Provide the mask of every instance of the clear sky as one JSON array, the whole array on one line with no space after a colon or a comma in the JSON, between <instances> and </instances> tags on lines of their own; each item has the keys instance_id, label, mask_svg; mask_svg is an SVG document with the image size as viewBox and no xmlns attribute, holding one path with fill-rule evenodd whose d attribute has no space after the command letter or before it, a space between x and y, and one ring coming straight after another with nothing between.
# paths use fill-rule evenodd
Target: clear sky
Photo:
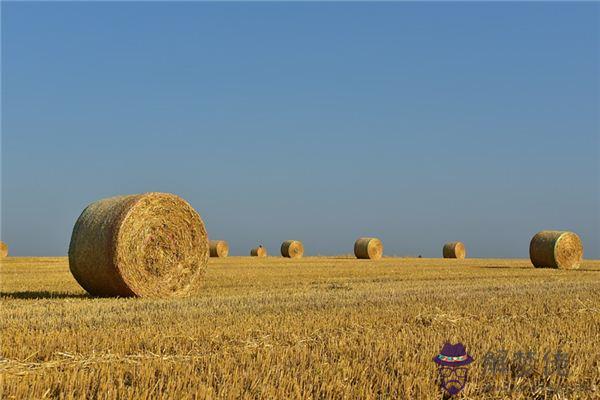
<instances>
[{"instance_id":1,"label":"clear sky","mask_svg":"<svg viewBox=\"0 0 600 400\"><path fill-rule=\"evenodd\" d=\"M87 204L102 197L150 191L176 192L199 211L212 238L228 239L232 254L245 254L260 242L276 255L283 239L302 239L308 255L349 253L358 236L375 235L383 240L387 254L440 256L444 241L462 240L473 257L528 257L529 238L541 229L573 230L583 238L586 257L600 259L600 85L599 81L600 5L557 3L373 3L2 3L2 239L10 245L12 255L65 255L74 221Z\"/></svg>"}]
</instances>

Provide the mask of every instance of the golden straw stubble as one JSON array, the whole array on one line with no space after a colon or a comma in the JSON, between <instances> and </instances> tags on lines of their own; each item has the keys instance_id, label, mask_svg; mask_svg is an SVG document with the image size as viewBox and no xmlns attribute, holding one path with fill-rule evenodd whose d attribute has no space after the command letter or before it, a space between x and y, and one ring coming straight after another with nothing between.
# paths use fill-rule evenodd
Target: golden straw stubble
<instances>
[{"instance_id":1,"label":"golden straw stubble","mask_svg":"<svg viewBox=\"0 0 600 400\"><path fill-rule=\"evenodd\" d=\"M147 193L108 198L90 204L81 214L74 226L69 249L69 267L76 280L86 291L95 296L148 297L179 297L187 295L200 284L208 262L209 252L207 233L201 217L186 201L175 195L164 193Z\"/></svg>"},{"instance_id":2,"label":"golden straw stubble","mask_svg":"<svg viewBox=\"0 0 600 400\"><path fill-rule=\"evenodd\" d=\"M266 257L267 255L267 249L261 245L258 246L258 247L251 249L250 255L254 257Z\"/></svg>"},{"instance_id":3,"label":"golden straw stubble","mask_svg":"<svg viewBox=\"0 0 600 400\"><path fill-rule=\"evenodd\" d=\"M209 247L210 257L218 257L222 258L228 256L229 248L228 244L226 241L222 240L210 240L209 243Z\"/></svg>"},{"instance_id":4,"label":"golden straw stubble","mask_svg":"<svg viewBox=\"0 0 600 400\"><path fill-rule=\"evenodd\" d=\"M361 259L365 259L378 260L382 257L383 253L383 245L380 239L376 238L368 237L361 237L355 241L354 248L354 253L357 258Z\"/></svg>"},{"instance_id":5,"label":"golden straw stubble","mask_svg":"<svg viewBox=\"0 0 600 400\"><path fill-rule=\"evenodd\" d=\"M564 231L542 231L534 235L530 243L530 258L533 265L538 268L578 269L583 258L583 245L578 235L572 232Z\"/></svg>"},{"instance_id":6,"label":"golden straw stubble","mask_svg":"<svg viewBox=\"0 0 600 400\"><path fill-rule=\"evenodd\" d=\"M283 257L292 258L299 258L303 256L304 250L302 242L295 240L287 240L282 243L281 248L281 253Z\"/></svg>"},{"instance_id":7,"label":"golden straw stubble","mask_svg":"<svg viewBox=\"0 0 600 400\"><path fill-rule=\"evenodd\" d=\"M2 241L0 241L0 258L3 258L8 256L8 245Z\"/></svg>"},{"instance_id":8,"label":"golden straw stubble","mask_svg":"<svg viewBox=\"0 0 600 400\"><path fill-rule=\"evenodd\" d=\"M449 258L464 259L466 256L466 250L465 245L461 242L450 242L445 244L443 248L443 258Z\"/></svg>"}]
</instances>

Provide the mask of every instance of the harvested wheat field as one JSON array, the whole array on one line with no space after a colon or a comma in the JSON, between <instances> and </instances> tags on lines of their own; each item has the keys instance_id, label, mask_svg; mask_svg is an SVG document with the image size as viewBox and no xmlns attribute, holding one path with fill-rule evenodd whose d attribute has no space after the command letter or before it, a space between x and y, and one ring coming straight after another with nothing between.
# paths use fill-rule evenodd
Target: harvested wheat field
<instances>
[{"instance_id":1,"label":"harvested wheat field","mask_svg":"<svg viewBox=\"0 0 600 400\"><path fill-rule=\"evenodd\" d=\"M474 362L469 365L468 382L459 399L600 398L600 261L584 260L579 270L535 269L528 260L458 259L414 259L384 258L378 261L310 257L294 260L298 268L289 268L290 259L245 257L210 258L204 284L189 299L89 298L70 274L66 258L8 258L1 261L1 326L0 395L2 399L54 398L143 399L236 398L293 399L333 398L338 399L441 399L436 366L432 360L446 341L463 343ZM535 356L529 372L520 377L516 354L532 351ZM568 355L568 369L550 370L548 362L558 353ZM506 363L490 364L490 356L506 350Z\"/></svg>"}]
</instances>

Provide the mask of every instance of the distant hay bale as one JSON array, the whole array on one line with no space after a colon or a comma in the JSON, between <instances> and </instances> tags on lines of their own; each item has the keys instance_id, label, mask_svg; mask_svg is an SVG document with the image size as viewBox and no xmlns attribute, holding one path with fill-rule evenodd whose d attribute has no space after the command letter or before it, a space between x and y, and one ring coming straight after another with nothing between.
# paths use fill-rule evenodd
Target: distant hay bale
<instances>
[{"instance_id":1,"label":"distant hay bale","mask_svg":"<svg viewBox=\"0 0 600 400\"><path fill-rule=\"evenodd\" d=\"M443 258L449 258L464 259L466 256L466 248L462 242L449 242L444 245L443 250Z\"/></svg>"},{"instance_id":2,"label":"distant hay bale","mask_svg":"<svg viewBox=\"0 0 600 400\"><path fill-rule=\"evenodd\" d=\"M3 258L8 256L8 245L5 243L1 241L0 242L0 258Z\"/></svg>"},{"instance_id":3,"label":"distant hay bale","mask_svg":"<svg viewBox=\"0 0 600 400\"><path fill-rule=\"evenodd\" d=\"M355 241L354 248L354 253L357 258L362 259L368 259L377 260L381 258L383 254L383 245L380 239L376 238L368 237L361 237Z\"/></svg>"},{"instance_id":4,"label":"distant hay bale","mask_svg":"<svg viewBox=\"0 0 600 400\"><path fill-rule=\"evenodd\" d=\"M576 269L580 266L583 256L583 245L578 235L572 232L564 231L542 231L534 235L530 243L530 258L533 265L537 268L547 268Z\"/></svg>"},{"instance_id":5,"label":"distant hay bale","mask_svg":"<svg viewBox=\"0 0 600 400\"><path fill-rule=\"evenodd\" d=\"M207 235L203 221L196 211L184 200L174 194L158 193L146 193L108 198L90 204L79 217L73 229L69 250L69 266L74 277L85 290L95 296L146 297L179 297L187 295L200 284L208 262L209 250Z\"/></svg>"},{"instance_id":6,"label":"distant hay bale","mask_svg":"<svg viewBox=\"0 0 600 400\"><path fill-rule=\"evenodd\" d=\"M287 240L282 243L281 248L281 253L283 257L292 258L299 258L303 256L304 250L302 242L295 240Z\"/></svg>"},{"instance_id":7,"label":"distant hay bale","mask_svg":"<svg viewBox=\"0 0 600 400\"><path fill-rule=\"evenodd\" d=\"M250 255L256 257L266 257L267 255L267 249L261 245L258 246L258 247L251 249Z\"/></svg>"},{"instance_id":8,"label":"distant hay bale","mask_svg":"<svg viewBox=\"0 0 600 400\"><path fill-rule=\"evenodd\" d=\"M226 241L222 240L210 240L209 243L209 251L210 257L218 257L222 258L228 256L229 248L228 244Z\"/></svg>"}]
</instances>

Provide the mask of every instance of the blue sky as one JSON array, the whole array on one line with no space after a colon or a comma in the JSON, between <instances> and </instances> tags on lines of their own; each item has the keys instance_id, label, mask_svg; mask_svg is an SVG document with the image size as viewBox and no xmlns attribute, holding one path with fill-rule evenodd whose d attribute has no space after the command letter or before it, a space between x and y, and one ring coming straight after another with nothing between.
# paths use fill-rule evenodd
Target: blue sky
<instances>
[{"instance_id":1,"label":"blue sky","mask_svg":"<svg viewBox=\"0 0 600 400\"><path fill-rule=\"evenodd\" d=\"M375 235L383 239L387 254L440 256L444 241L463 240L471 257L527 257L530 237L541 229L570 229L581 235L587 257L600 258L600 86L599 79L600 5L596 3L225 3L2 3L2 239L10 245L12 255L65 255L74 221L89 202L114 195L154 191L175 192L190 202L202 215L211 237L228 239L233 254L247 254L250 248L261 242L275 255L283 239L302 239L308 255L349 253L357 236Z\"/></svg>"}]
</instances>

